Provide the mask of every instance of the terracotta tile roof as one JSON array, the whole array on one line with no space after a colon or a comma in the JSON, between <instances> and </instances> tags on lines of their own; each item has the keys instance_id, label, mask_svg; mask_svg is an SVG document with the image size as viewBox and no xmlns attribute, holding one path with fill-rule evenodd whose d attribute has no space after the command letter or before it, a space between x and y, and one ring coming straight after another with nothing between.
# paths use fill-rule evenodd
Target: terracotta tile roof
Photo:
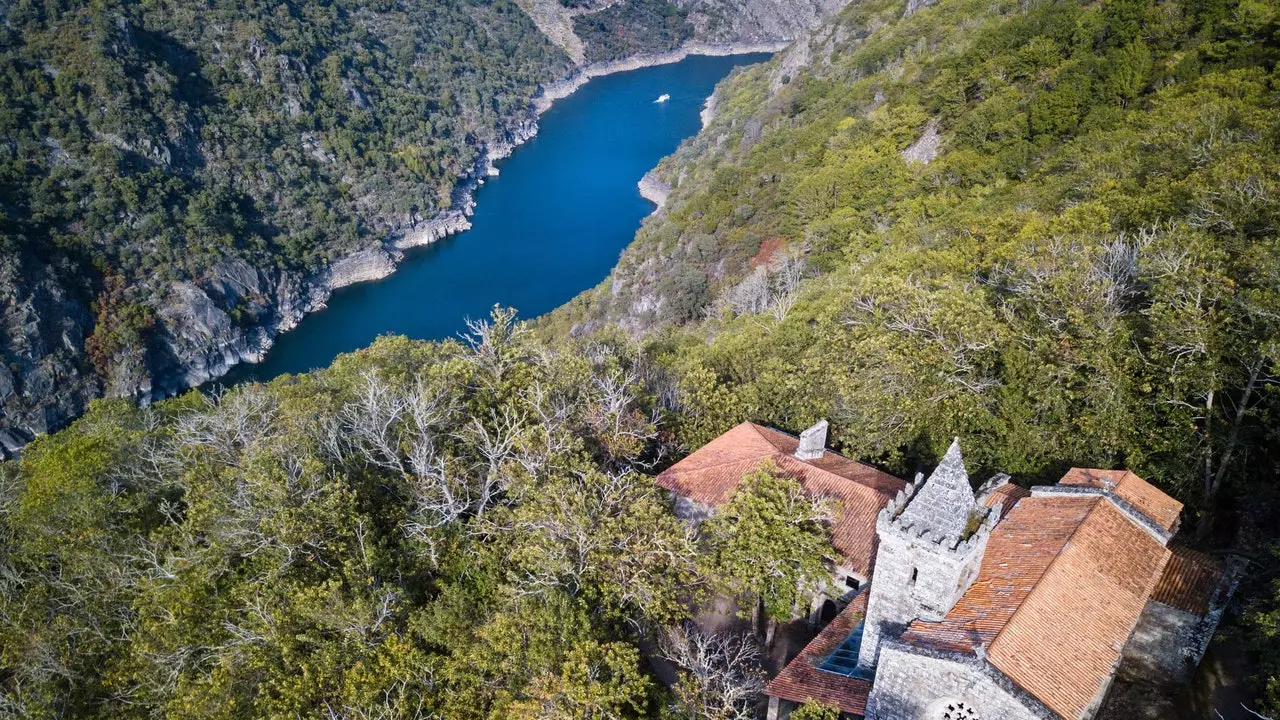
<instances>
[{"instance_id":1,"label":"terracotta tile roof","mask_svg":"<svg viewBox=\"0 0 1280 720\"><path fill-rule=\"evenodd\" d=\"M1213 557L1182 547L1173 550L1173 554L1152 594L1151 599L1181 610L1202 616L1208 613L1212 597L1221 585L1224 577L1224 568Z\"/></svg>"},{"instance_id":2,"label":"terracotta tile roof","mask_svg":"<svg viewBox=\"0 0 1280 720\"><path fill-rule=\"evenodd\" d=\"M801 703L815 701L837 706L843 712L858 715L864 715L871 686L870 681L820 670L818 666L836 649L864 618L868 593L863 591L839 614L772 680L766 684L766 695Z\"/></svg>"},{"instance_id":3,"label":"terracotta tile roof","mask_svg":"<svg viewBox=\"0 0 1280 720\"><path fill-rule=\"evenodd\" d=\"M843 557L845 567L864 576L870 575L877 544L875 524L877 513L907 485L903 480L829 450L816 460L802 461L793 456L799 441L791 435L750 423L742 423L707 444L659 475L656 480L658 485L704 505L715 507L723 503L745 475L765 460L773 460L784 473L799 480L808 493L840 500L841 516L832 529L832 544Z\"/></svg>"},{"instance_id":4,"label":"terracotta tile roof","mask_svg":"<svg viewBox=\"0 0 1280 720\"><path fill-rule=\"evenodd\" d=\"M1183 505L1132 472L1125 470L1108 470L1073 468L1060 481L1061 485L1087 486L1112 490L1116 496L1126 501L1168 532L1174 532L1177 528Z\"/></svg>"},{"instance_id":5,"label":"terracotta tile roof","mask_svg":"<svg viewBox=\"0 0 1280 720\"><path fill-rule=\"evenodd\" d=\"M903 637L905 642L967 653L983 645L989 662L1055 712L1070 719L1079 716L1107 686L1123 649L1171 553L1103 497L1052 496L1023 498L992 531L977 581L941 622L912 622Z\"/></svg>"},{"instance_id":6,"label":"terracotta tile roof","mask_svg":"<svg viewBox=\"0 0 1280 720\"><path fill-rule=\"evenodd\" d=\"M1077 717L1106 691L1123 650L1170 555L1168 549L1105 500L1092 511L1037 586L988 650L988 661L1051 708L1066 717Z\"/></svg>"},{"instance_id":7,"label":"terracotta tile roof","mask_svg":"<svg viewBox=\"0 0 1280 720\"><path fill-rule=\"evenodd\" d=\"M1019 503L994 529L988 541L978 578L942 621L934 622L917 621L910 624L902 639L907 643L925 645L943 650L970 652L980 646L989 646L1031 592L1087 516L1104 499L1096 496L1075 498L1028 498Z\"/></svg>"},{"instance_id":8,"label":"terracotta tile roof","mask_svg":"<svg viewBox=\"0 0 1280 720\"><path fill-rule=\"evenodd\" d=\"M1005 518L1020 500L1031 496L1031 491L1012 483L1006 483L993 491L981 500L987 508L994 507L997 502L1002 503L1001 518Z\"/></svg>"}]
</instances>

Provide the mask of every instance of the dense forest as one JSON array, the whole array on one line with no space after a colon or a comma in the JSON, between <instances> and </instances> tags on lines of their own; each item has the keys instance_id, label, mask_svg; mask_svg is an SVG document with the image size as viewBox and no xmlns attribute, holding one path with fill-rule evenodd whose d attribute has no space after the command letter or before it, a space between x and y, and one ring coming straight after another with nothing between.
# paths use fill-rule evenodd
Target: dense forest
<instances>
[{"instance_id":1,"label":"dense forest","mask_svg":"<svg viewBox=\"0 0 1280 720\"><path fill-rule=\"evenodd\" d=\"M966 437L966 458L1029 480L1052 481L1067 464L1131 468L1187 503L1190 534L1218 548L1233 547L1256 559L1241 595L1255 598L1247 639L1270 654L1271 703L1280 703L1280 610L1276 542L1280 356L1280 75L1280 7L1275 2L1111 0L1099 3L944 0L933 6L871 1L853 4L834 23L765 65L738 74L718 90L715 121L658 169L674 188L661 213L648 221L609 279L541 323L548 336L620 327L643 339L677 377L685 421L702 427L687 437L695 445L747 417L795 430L827 416L842 447L857 456L910 467L957 433Z\"/></svg>"},{"instance_id":2,"label":"dense forest","mask_svg":"<svg viewBox=\"0 0 1280 720\"><path fill-rule=\"evenodd\" d=\"M141 409L126 401L100 401L69 429L34 441L19 460L0 464L0 712L19 717L632 718L745 719L755 710L763 658L751 636L703 635L682 623L697 602L720 591L754 598L777 618L815 567L833 512L762 466L697 537L675 519L649 476L681 454L746 418L795 431L828 416L838 448L904 475L931 464L956 434L975 473L1004 469L1024 484L1055 480L1066 465L1129 467L1186 503L1185 534L1205 550L1239 552L1251 561L1223 633L1245 650L1261 712L1280 713L1280 553L1276 528L1280 311L1280 111L1280 7L1272 0L1111 0L1092 4L987 0L865 0L770 63L738 74L719 89L714 122L659 169L674 191L603 286L529 327L501 309L459 341L425 343L390 337L321 371L212 395L191 394ZM49 76L35 64L5 82Z\"/></svg>"},{"instance_id":3,"label":"dense forest","mask_svg":"<svg viewBox=\"0 0 1280 720\"><path fill-rule=\"evenodd\" d=\"M506 143L528 119L528 102L540 83L567 73L569 61L510 0L271 2L100 2L16 0L0 8L0 271L0 323L6 326L0 337L0 430L32 436L64 422L86 402L64 396L144 393L158 379L160 335L164 309L184 302L174 283L187 283L212 297L219 311L244 328L274 322L280 293L223 291L232 267L249 267L277 285L293 285L353 251L410 229L452 206L459 177L473 171L487 143Z\"/></svg>"},{"instance_id":4,"label":"dense forest","mask_svg":"<svg viewBox=\"0 0 1280 720\"><path fill-rule=\"evenodd\" d=\"M124 400L101 401L68 429L33 442L19 462L0 465L0 714L11 717L334 718L747 718L762 686L759 651L748 637L702 634L678 622L709 591L755 593L767 607L791 611L798 582L819 576L831 508L804 499L796 482L761 467L697 539L674 515L646 473L676 450L662 372L622 336L546 345L501 309L488 321L473 323L465 342L425 343L390 337L319 372L211 396L195 393L142 410ZM665 657L677 681L670 690L656 680L643 657L651 653Z\"/></svg>"},{"instance_id":5,"label":"dense forest","mask_svg":"<svg viewBox=\"0 0 1280 720\"><path fill-rule=\"evenodd\" d=\"M360 241L363 229L388 229L448 207L456 179L476 161L480 141L498 135L523 109L538 84L563 71L565 62L516 5L500 0L405 3L341 1L321 3L88 3L17 1L7 11L0 41L4 98L2 164L7 248L67 256L100 276L159 282L194 277L228 254L269 254L277 263L311 265Z\"/></svg>"}]
</instances>

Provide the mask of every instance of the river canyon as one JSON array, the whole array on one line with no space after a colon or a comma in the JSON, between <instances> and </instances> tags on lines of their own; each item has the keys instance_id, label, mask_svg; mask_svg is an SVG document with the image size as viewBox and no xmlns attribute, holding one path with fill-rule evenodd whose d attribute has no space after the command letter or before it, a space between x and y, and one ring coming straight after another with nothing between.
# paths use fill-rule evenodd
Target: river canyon
<instances>
[{"instance_id":1,"label":"river canyon","mask_svg":"<svg viewBox=\"0 0 1280 720\"><path fill-rule=\"evenodd\" d=\"M499 175L489 178L476 194L470 230L409 251L392 276L335 290L326 307L304 318L295 329L281 335L261 363L239 365L215 384L268 379L328 365L336 355L363 347L382 334L401 334L420 339L444 339L464 330L466 319L484 317L495 304L514 307L527 319L549 311L603 280L654 205L642 196L636 184L652 166L700 129L700 110L717 83L737 66L764 61L767 53L718 57L691 56L679 62L596 77L569 96L557 101L540 117L538 134L498 165ZM655 102L663 93L671 96L667 102Z\"/></svg>"}]
</instances>

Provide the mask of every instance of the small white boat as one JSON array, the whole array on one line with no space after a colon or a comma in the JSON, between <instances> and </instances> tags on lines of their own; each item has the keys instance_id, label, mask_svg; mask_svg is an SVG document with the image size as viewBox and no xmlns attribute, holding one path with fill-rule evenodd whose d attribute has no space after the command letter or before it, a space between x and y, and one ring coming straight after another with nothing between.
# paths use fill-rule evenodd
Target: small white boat
<instances>
[{"instance_id":1,"label":"small white boat","mask_svg":"<svg viewBox=\"0 0 1280 720\"><path fill-rule=\"evenodd\" d=\"M670 99L670 95L664 93L658 97L655 103L665 103Z\"/></svg>"}]
</instances>

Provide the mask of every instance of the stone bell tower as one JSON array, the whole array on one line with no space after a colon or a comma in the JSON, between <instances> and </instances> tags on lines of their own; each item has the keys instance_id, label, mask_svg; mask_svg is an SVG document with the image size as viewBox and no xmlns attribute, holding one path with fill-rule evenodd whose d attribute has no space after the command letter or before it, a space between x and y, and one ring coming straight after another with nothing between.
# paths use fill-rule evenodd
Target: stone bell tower
<instances>
[{"instance_id":1,"label":"stone bell tower","mask_svg":"<svg viewBox=\"0 0 1280 720\"><path fill-rule=\"evenodd\" d=\"M858 660L859 667L868 671L875 667L881 639L896 637L912 620L941 620L977 578L989 534L999 515L978 504L956 438L927 481L918 475L914 487L909 487L880 512L877 522L878 546Z\"/></svg>"}]
</instances>

